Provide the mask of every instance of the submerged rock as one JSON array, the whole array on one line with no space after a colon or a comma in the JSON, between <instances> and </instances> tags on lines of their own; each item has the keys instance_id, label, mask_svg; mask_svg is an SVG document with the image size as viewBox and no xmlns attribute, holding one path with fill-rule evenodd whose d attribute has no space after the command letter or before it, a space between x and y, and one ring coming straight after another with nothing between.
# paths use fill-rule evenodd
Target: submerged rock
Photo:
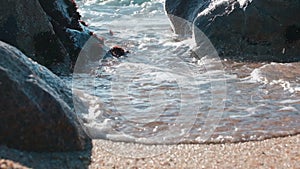
<instances>
[{"instance_id":1,"label":"submerged rock","mask_svg":"<svg viewBox=\"0 0 300 169\"><path fill-rule=\"evenodd\" d=\"M103 59L110 57L114 57L119 58L123 56L127 56L128 52L129 54L130 52L125 50L121 47L117 46L115 46L111 48L106 54Z\"/></svg>"},{"instance_id":2,"label":"submerged rock","mask_svg":"<svg viewBox=\"0 0 300 169\"><path fill-rule=\"evenodd\" d=\"M184 15L178 15L175 9L170 9L166 11L171 15L178 16L193 22L193 32L195 36L197 44L200 45L202 40L199 31L200 30L208 37L218 52L220 57L226 58L230 58L238 60L257 61L266 61L287 62L300 61L300 12L300 2L296 0L287 1L277 0L267 0L263 1L259 0L225 0L215 1L207 0L202 2L199 0L192 0L187 3L183 0L176 0L178 5L168 7L168 4L172 4L172 2L167 0L166 3L166 9L170 8L174 8L182 10L191 4L199 3L199 5L193 5L188 11L184 10ZM176 26L176 22L172 24Z\"/></svg>"},{"instance_id":3,"label":"submerged rock","mask_svg":"<svg viewBox=\"0 0 300 169\"><path fill-rule=\"evenodd\" d=\"M28 58L17 49L0 41L0 89L1 93L0 102L0 144L4 144L10 147L32 151L68 151L83 150L90 146L90 140L83 131L74 112L73 103L71 92L57 76L52 73L47 69Z\"/></svg>"},{"instance_id":4,"label":"submerged rock","mask_svg":"<svg viewBox=\"0 0 300 169\"><path fill-rule=\"evenodd\" d=\"M22 0L4 0L0 2L0 28L0 40L1 40L17 47L29 57L41 64L49 68L56 73L67 73L71 70L84 43L88 40L92 33L86 29L84 22L80 21L80 16L77 10L76 3L72 0Z\"/></svg>"}]
</instances>

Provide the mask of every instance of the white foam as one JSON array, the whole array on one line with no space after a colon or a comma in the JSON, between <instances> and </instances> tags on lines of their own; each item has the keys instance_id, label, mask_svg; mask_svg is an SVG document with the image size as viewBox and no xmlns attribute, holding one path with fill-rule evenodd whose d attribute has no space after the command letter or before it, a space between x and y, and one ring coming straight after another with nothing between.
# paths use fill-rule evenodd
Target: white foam
<instances>
[{"instance_id":1,"label":"white foam","mask_svg":"<svg viewBox=\"0 0 300 169\"><path fill-rule=\"evenodd\" d=\"M278 103L282 104L292 104L300 102L300 99L296 100L286 99L288 100L283 100Z\"/></svg>"},{"instance_id":2,"label":"white foam","mask_svg":"<svg viewBox=\"0 0 300 169\"><path fill-rule=\"evenodd\" d=\"M289 106L281 108L277 111L286 111L293 112L297 112L300 111L295 108L296 107Z\"/></svg>"},{"instance_id":3,"label":"white foam","mask_svg":"<svg viewBox=\"0 0 300 169\"><path fill-rule=\"evenodd\" d=\"M252 82L260 82L266 84L268 83L268 79L265 77L263 75L260 68L256 68L258 69L255 69L251 72L249 81Z\"/></svg>"},{"instance_id":4,"label":"white foam","mask_svg":"<svg viewBox=\"0 0 300 169\"><path fill-rule=\"evenodd\" d=\"M271 63L263 66L259 68L254 69L251 73L250 77L247 82L258 82L263 84L272 86L277 85L281 86L282 87L284 91L289 91L287 92L294 93L300 91L300 85L294 82L290 79L290 76L285 76L284 72L288 69L292 69L293 68L291 64L279 63ZM277 72L274 71L276 70Z\"/></svg>"}]
</instances>

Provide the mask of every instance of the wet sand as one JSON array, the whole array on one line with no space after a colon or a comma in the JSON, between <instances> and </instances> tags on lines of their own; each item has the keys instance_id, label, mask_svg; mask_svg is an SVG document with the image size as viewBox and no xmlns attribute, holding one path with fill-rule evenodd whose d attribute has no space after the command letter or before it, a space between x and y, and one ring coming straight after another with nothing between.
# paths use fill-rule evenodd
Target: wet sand
<instances>
[{"instance_id":1,"label":"wet sand","mask_svg":"<svg viewBox=\"0 0 300 169\"><path fill-rule=\"evenodd\" d=\"M81 153L76 152L68 153L60 153L44 154L23 152L5 147L0 147L0 159L10 159L19 164L11 164L12 162L2 161L3 167L8 164L14 168L23 168L18 165L20 164L30 168L57 168L61 169L66 168L87 168L94 169L117 168L141 168L145 169L149 168L168 168L172 169L177 168L193 168L197 169L206 168L264 168L280 168L278 169L289 168L300 169L300 135L287 137L270 139L262 141L229 144L191 144L171 145L160 149L155 157L150 155L147 151L156 154L149 146L129 143L118 143L105 140L93 140L92 157L86 157ZM140 158L132 158L138 156Z\"/></svg>"},{"instance_id":2,"label":"wet sand","mask_svg":"<svg viewBox=\"0 0 300 169\"><path fill-rule=\"evenodd\" d=\"M112 142L100 140L93 140L94 147L92 151L92 162L89 169L112 168L188 168L231 168L291 168L300 169L300 135L290 137L267 139L269 140L242 143L228 144L213 144L209 145L191 144L185 144L173 146L169 146L165 153L152 157L140 158L138 159L116 155L123 153L110 153L105 146L110 147ZM138 154L141 149L140 145L136 145L136 153ZM112 143L117 145L123 143Z\"/></svg>"}]
</instances>

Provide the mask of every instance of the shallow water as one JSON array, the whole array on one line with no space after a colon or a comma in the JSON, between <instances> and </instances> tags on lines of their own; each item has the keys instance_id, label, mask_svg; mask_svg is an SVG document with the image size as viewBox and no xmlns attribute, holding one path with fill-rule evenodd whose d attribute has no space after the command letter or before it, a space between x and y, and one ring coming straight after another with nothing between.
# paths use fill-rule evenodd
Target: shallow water
<instances>
[{"instance_id":1,"label":"shallow water","mask_svg":"<svg viewBox=\"0 0 300 169\"><path fill-rule=\"evenodd\" d=\"M155 0L142 1L118 0L86 0L77 2L83 18L97 35L105 38L106 46L111 47L116 45L121 46L130 51L128 57L89 63L88 70L84 73L75 72L72 83L73 93L81 99L86 108L86 112L78 103L77 113L90 136L94 138L103 138L118 141L129 141L153 144L192 143L208 143L233 142L255 140L260 140L268 138L295 134L300 132L300 63L240 63L206 57L199 60L192 58L190 51L194 44L192 38L180 39L173 34L168 20L163 9L163 1ZM64 78L70 83L70 78Z\"/></svg>"}]
</instances>

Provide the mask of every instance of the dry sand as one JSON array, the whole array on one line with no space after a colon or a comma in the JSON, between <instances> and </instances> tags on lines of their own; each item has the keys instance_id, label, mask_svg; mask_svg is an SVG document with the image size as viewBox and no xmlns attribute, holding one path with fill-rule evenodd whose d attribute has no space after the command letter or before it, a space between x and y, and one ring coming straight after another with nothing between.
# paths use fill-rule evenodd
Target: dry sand
<instances>
[{"instance_id":1,"label":"dry sand","mask_svg":"<svg viewBox=\"0 0 300 169\"><path fill-rule=\"evenodd\" d=\"M81 152L44 154L23 152L5 147L0 147L0 158L5 159L9 159L17 162L30 168L56 168L60 169L65 168L77 168L81 169L86 168L94 169L117 168L173 168L193 168L197 169L206 168L210 169L213 168L267 168L289 169L291 168L300 169L300 135L289 137L275 138L262 141L231 144L215 144L207 145L187 144L167 146L150 146L128 143L119 143L103 140L93 140L93 143L91 163L89 164L89 157L87 158Z\"/></svg>"}]
</instances>

